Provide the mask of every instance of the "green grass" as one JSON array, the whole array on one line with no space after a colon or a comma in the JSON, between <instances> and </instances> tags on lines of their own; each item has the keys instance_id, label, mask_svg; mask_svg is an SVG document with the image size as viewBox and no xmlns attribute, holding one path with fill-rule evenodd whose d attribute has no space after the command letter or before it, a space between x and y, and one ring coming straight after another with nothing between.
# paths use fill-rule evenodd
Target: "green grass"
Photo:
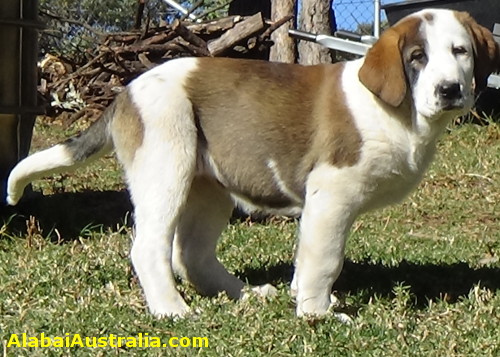
<instances>
[{"instance_id":1,"label":"green grass","mask_svg":"<svg viewBox=\"0 0 500 357\"><path fill-rule=\"evenodd\" d=\"M333 317L317 320L296 319L288 290L291 277L297 221L277 219L262 222L236 221L225 230L219 246L219 257L229 269L251 283L273 282L279 289L278 297L268 300L253 297L246 301L234 302L223 295L213 298L200 297L188 284L180 283L180 289L191 306L200 312L196 317L182 320L156 319L147 313L142 294L129 262L130 234L130 207L118 166L112 157L107 157L76 173L60 175L37 182L33 189L46 195L34 194L16 210L3 211L5 224L0 224L0 352L8 356L166 355L187 356L494 356L500 355L500 264L499 198L500 127L491 121L486 127L469 124L451 127L440 143L439 155L417 191L401 204L360 217L355 224L348 244L345 268L334 289L341 302L340 309L353 317L353 326L343 325ZM209 337L209 348L54 348L48 349L5 347L12 333L36 336L43 332L47 336L63 336L67 333L85 336L134 336L140 333L161 337L163 342L172 336ZM75 130L39 123L36 128L34 144L36 150L62 138Z\"/></svg>"}]
</instances>

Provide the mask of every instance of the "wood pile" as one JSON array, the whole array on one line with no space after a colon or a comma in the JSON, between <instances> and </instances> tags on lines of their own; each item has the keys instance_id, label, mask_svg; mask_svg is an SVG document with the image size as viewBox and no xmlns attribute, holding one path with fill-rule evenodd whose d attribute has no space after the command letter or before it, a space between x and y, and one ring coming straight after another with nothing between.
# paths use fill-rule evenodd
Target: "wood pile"
<instances>
[{"instance_id":1,"label":"wood pile","mask_svg":"<svg viewBox=\"0 0 500 357\"><path fill-rule=\"evenodd\" d=\"M60 59L50 56L41 62L41 83L38 91L50 105L47 109L47 115L54 116L65 113L68 125L81 118L96 119L126 84L147 70L170 59L189 56L221 56L255 58L261 58L271 45L270 36L273 31L291 19L291 16L274 22L264 21L260 13L249 17L231 16L204 23L196 23L176 21L172 24L165 27L145 30L141 32L108 34L97 47L92 59L85 64L74 70Z\"/></svg>"}]
</instances>

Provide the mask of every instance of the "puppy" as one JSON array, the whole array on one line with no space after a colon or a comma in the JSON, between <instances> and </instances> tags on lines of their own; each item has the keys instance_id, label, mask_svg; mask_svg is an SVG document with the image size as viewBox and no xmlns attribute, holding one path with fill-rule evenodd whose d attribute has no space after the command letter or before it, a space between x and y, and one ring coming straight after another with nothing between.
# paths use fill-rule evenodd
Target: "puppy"
<instances>
[{"instance_id":1,"label":"puppy","mask_svg":"<svg viewBox=\"0 0 500 357\"><path fill-rule=\"evenodd\" d=\"M161 316L182 316L190 310L175 287L174 272L188 280L201 294L212 295L224 291L232 298L241 298L244 283L226 270L215 255L216 242L236 204L277 214L301 217L298 248L292 290L296 296L298 315L328 313L332 286L342 269L346 239L352 223L359 214L400 200L417 185L433 157L437 139L451 119L468 111L473 106L475 93L485 87L488 75L499 66L499 50L490 32L476 23L468 14L447 10L424 10L403 19L385 32L364 58L344 63L306 67L298 65L218 58L187 58L172 60L149 71L135 80L116 99L99 120L81 135L24 159L11 172L8 182L8 204L17 204L27 183L43 176L77 167L114 149L125 170L126 178L135 210L135 240L130 254L151 313ZM274 288L267 286L253 288L258 294L272 293Z\"/></svg>"}]
</instances>

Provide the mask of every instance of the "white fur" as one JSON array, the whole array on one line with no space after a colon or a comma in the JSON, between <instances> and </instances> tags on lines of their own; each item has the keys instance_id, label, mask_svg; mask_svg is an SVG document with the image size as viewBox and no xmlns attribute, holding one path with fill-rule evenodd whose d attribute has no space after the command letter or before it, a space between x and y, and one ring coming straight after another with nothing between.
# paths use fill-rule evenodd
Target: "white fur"
<instances>
[{"instance_id":1,"label":"white fur","mask_svg":"<svg viewBox=\"0 0 500 357\"><path fill-rule=\"evenodd\" d=\"M461 89L467 93L466 106L471 107L474 101L473 88L473 68L474 64L473 55L473 44L469 35L463 25L458 22L453 12L435 9L431 11L435 19L431 24L427 24L422 30L424 33L424 37L431 40L426 42L428 57L428 62L419 79L419 83L415 87L414 97L417 110L423 117L432 118L441 110L439 101L435 93L435 89L438 84L444 81L454 81L460 83ZM468 51L462 54L453 54L452 48L463 47ZM424 10L414 16L421 16L428 10Z\"/></svg>"},{"instance_id":2,"label":"white fur","mask_svg":"<svg viewBox=\"0 0 500 357\"><path fill-rule=\"evenodd\" d=\"M344 168L340 169L324 164L312 171L307 180L306 201L301 219L299 243L296 258L296 268L292 284L292 289L296 295L298 316L309 314L322 315L326 313L331 303L330 296L331 288L341 271L343 265L346 236L351 225L359 211L362 198L357 195L362 192L362 184L354 179L357 168Z\"/></svg>"},{"instance_id":3,"label":"white fur","mask_svg":"<svg viewBox=\"0 0 500 357\"><path fill-rule=\"evenodd\" d=\"M173 246L174 236L180 217L180 210L186 201L195 170L197 136L191 104L183 88L184 80L189 73L197 67L194 59L180 61L173 61L157 67L132 82L129 87L131 97L145 124L143 143L136 153L133 162L125 169L132 200L135 208L135 238L131 252L132 262L145 293L149 308L154 315L181 316L190 310L176 289L172 267ZM120 157L119 149L116 154Z\"/></svg>"},{"instance_id":4,"label":"white fur","mask_svg":"<svg viewBox=\"0 0 500 357\"><path fill-rule=\"evenodd\" d=\"M7 203L11 205L16 205L21 197L27 184L42 177L73 168L75 164L71 154L67 152L66 148L62 145L57 145L42 152L35 153L22 161L12 170L8 178Z\"/></svg>"},{"instance_id":5,"label":"white fur","mask_svg":"<svg viewBox=\"0 0 500 357\"><path fill-rule=\"evenodd\" d=\"M343 85L345 92L351 94L345 99L356 121L356 126L363 136L363 145L361 153L361 159L355 167L357 171L353 177L363 181L364 191L367 191L361 211L365 211L397 202L406 196L419 181L431 161L434 154L436 141L451 117L449 115L437 122L417 114L403 119L399 117L400 113L378 105L377 99L358 81L348 80L358 73L363 59L347 63L343 76Z\"/></svg>"},{"instance_id":6,"label":"white fur","mask_svg":"<svg viewBox=\"0 0 500 357\"><path fill-rule=\"evenodd\" d=\"M273 175L274 180L280 191L293 201L299 206L303 206L303 200L289 188L284 180L283 180L276 161L272 159L267 159L267 166L271 171Z\"/></svg>"}]
</instances>

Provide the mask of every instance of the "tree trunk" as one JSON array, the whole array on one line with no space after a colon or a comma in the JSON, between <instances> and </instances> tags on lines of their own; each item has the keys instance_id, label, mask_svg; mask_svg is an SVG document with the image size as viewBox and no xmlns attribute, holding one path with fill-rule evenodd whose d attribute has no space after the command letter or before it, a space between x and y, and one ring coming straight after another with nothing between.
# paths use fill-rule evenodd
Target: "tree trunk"
<instances>
[{"instance_id":1,"label":"tree trunk","mask_svg":"<svg viewBox=\"0 0 500 357\"><path fill-rule=\"evenodd\" d=\"M321 34L331 34L330 11L331 0L302 0L302 5L300 15L300 29L307 32L311 32ZM310 65L322 63L332 63L332 57L329 49L315 43L306 41L299 41L298 47L299 57L299 64Z\"/></svg>"},{"instance_id":2,"label":"tree trunk","mask_svg":"<svg viewBox=\"0 0 500 357\"><path fill-rule=\"evenodd\" d=\"M138 0L138 4L135 21L134 29L140 29L142 24L142 19L145 7L145 1L147 0Z\"/></svg>"},{"instance_id":3,"label":"tree trunk","mask_svg":"<svg viewBox=\"0 0 500 357\"><path fill-rule=\"evenodd\" d=\"M270 50L270 61L290 63L294 63L296 58L296 48L294 39L288 35L288 30L293 27L293 21L290 21L273 32L271 39L274 43ZM294 15L295 13L296 0L272 0L271 4L272 8L271 16L272 20L277 21L282 18L289 15Z\"/></svg>"},{"instance_id":4,"label":"tree trunk","mask_svg":"<svg viewBox=\"0 0 500 357\"><path fill-rule=\"evenodd\" d=\"M272 0L234 0L230 3L228 11L229 15L238 15L249 16L253 15L258 12L262 12L264 18L269 19L271 11L270 8L271 7L270 2Z\"/></svg>"}]
</instances>

